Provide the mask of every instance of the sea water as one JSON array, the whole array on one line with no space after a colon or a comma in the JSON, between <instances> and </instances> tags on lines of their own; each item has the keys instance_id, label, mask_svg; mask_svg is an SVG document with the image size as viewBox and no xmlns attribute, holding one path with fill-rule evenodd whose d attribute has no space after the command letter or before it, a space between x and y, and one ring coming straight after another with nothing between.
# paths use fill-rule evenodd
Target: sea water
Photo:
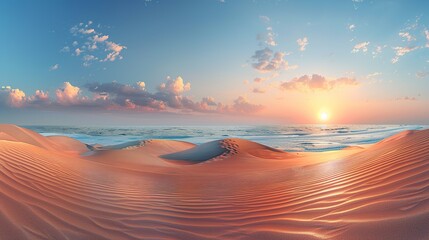
<instances>
[{"instance_id":1,"label":"sea water","mask_svg":"<svg viewBox=\"0 0 429 240\"><path fill-rule=\"evenodd\" d=\"M63 135L71 137L90 145L97 144L106 145L115 145L137 140L160 139L177 140L200 144L211 141L228 138L240 138L257 142L275 148L287 151L323 151L338 150L350 146L375 143L385 138L405 130L415 130L428 128L428 126L414 125L289 125L287 126L152 126L130 127L84 127L62 126L24 126L46 136L55 135Z\"/></svg>"}]
</instances>

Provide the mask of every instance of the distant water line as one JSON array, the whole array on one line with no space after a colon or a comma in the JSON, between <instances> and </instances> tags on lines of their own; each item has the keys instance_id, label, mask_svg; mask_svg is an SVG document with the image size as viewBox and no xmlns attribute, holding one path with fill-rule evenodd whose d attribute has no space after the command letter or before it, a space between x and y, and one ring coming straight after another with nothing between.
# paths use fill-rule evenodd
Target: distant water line
<instances>
[{"instance_id":1,"label":"distant water line","mask_svg":"<svg viewBox=\"0 0 429 240\"><path fill-rule=\"evenodd\" d=\"M253 141L275 148L287 151L323 151L338 150L350 146L375 143L387 137L406 130L415 130L428 128L428 126L416 125L290 125L286 126L182 126L178 127L174 126L109 127L84 127L62 126L24 126L46 136L55 135L62 135L71 137L88 144L114 145L132 141L155 139L179 140L199 144L219 139L232 138L241 138Z\"/></svg>"}]
</instances>

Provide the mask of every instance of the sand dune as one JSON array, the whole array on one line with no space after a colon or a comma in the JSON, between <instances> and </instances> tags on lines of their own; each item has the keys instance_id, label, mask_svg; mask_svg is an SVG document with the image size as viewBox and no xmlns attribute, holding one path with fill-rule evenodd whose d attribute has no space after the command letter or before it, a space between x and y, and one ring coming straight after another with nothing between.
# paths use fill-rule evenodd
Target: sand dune
<instances>
[{"instance_id":1,"label":"sand dune","mask_svg":"<svg viewBox=\"0 0 429 240\"><path fill-rule=\"evenodd\" d=\"M287 153L242 139L226 139L196 146L185 142L160 140L144 141L119 146L89 148L73 139L61 137L45 137L26 129L11 125L0 125L0 239L429 239L429 130L404 132L367 147L358 147L340 151L316 153Z\"/></svg>"}]
</instances>

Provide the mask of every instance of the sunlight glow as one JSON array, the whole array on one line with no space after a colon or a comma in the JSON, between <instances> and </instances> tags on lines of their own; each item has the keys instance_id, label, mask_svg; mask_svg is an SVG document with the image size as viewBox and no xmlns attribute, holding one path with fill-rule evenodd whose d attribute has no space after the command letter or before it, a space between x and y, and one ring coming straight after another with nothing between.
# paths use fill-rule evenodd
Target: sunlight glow
<instances>
[{"instance_id":1,"label":"sunlight glow","mask_svg":"<svg viewBox=\"0 0 429 240\"><path fill-rule=\"evenodd\" d=\"M324 112L321 112L319 116L319 119L324 122L328 120L329 118L329 117L328 113Z\"/></svg>"}]
</instances>

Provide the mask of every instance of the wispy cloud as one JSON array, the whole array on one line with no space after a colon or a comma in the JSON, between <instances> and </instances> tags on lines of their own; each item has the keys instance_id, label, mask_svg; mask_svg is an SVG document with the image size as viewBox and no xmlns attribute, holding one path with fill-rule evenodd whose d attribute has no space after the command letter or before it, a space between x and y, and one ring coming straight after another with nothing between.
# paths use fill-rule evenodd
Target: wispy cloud
<instances>
[{"instance_id":1,"label":"wispy cloud","mask_svg":"<svg viewBox=\"0 0 429 240\"><path fill-rule=\"evenodd\" d=\"M267 79L266 78L258 77L256 78L254 78L254 82L256 83L260 83L266 81Z\"/></svg>"},{"instance_id":2,"label":"wispy cloud","mask_svg":"<svg viewBox=\"0 0 429 240\"><path fill-rule=\"evenodd\" d=\"M259 18L262 22L267 23L269 23L271 21L269 17L268 16L264 16L263 15L259 16Z\"/></svg>"},{"instance_id":3,"label":"wispy cloud","mask_svg":"<svg viewBox=\"0 0 429 240\"><path fill-rule=\"evenodd\" d=\"M376 46L374 50L372 52L373 58L375 58L382 53L383 49L387 47L387 45L380 45Z\"/></svg>"},{"instance_id":4,"label":"wispy cloud","mask_svg":"<svg viewBox=\"0 0 429 240\"><path fill-rule=\"evenodd\" d=\"M353 78L344 77L333 79L327 79L326 77L316 74L311 75L313 76L305 75L298 78L295 78L289 81L281 83L280 89L285 90L294 90L304 92L312 91L317 90L324 91L328 91L338 87L347 86L355 86L359 85L358 81Z\"/></svg>"},{"instance_id":5,"label":"wispy cloud","mask_svg":"<svg viewBox=\"0 0 429 240\"><path fill-rule=\"evenodd\" d=\"M421 79L425 78L429 76L429 72L425 71L420 71L415 74L416 78Z\"/></svg>"},{"instance_id":6,"label":"wispy cloud","mask_svg":"<svg viewBox=\"0 0 429 240\"><path fill-rule=\"evenodd\" d=\"M426 40L426 44L425 47L428 48L429 48L429 30L425 30L424 32Z\"/></svg>"},{"instance_id":7,"label":"wispy cloud","mask_svg":"<svg viewBox=\"0 0 429 240\"><path fill-rule=\"evenodd\" d=\"M255 93L264 93L267 91L265 89L254 87L256 88L253 88L252 92Z\"/></svg>"},{"instance_id":8,"label":"wispy cloud","mask_svg":"<svg viewBox=\"0 0 429 240\"><path fill-rule=\"evenodd\" d=\"M391 59L392 64L393 63L397 63L401 57L409 53L418 49L420 48L417 46L413 46L415 47L396 47L392 48L395 50L395 57Z\"/></svg>"},{"instance_id":9,"label":"wispy cloud","mask_svg":"<svg viewBox=\"0 0 429 240\"><path fill-rule=\"evenodd\" d=\"M364 53L368 51L368 44L369 46L370 42L362 42L357 44L353 47L353 48L351 52L353 53L364 52Z\"/></svg>"},{"instance_id":10,"label":"wispy cloud","mask_svg":"<svg viewBox=\"0 0 429 240\"><path fill-rule=\"evenodd\" d=\"M417 39L408 32L399 32L399 34L398 35L405 39L405 40L409 42L411 41L415 41Z\"/></svg>"},{"instance_id":11,"label":"wispy cloud","mask_svg":"<svg viewBox=\"0 0 429 240\"><path fill-rule=\"evenodd\" d=\"M297 39L297 44L299 45L299 49L300 51L304 51L306 50L306 46L310 43L308 43L308 38L306 37L302 37L304 38Z\"/></svg>"},{"instance_id":12,"label":"wispy cloud","mask_svg":"<svg viewBox=\"0 0 429 240\"><path fill-rule=\"evenodd\" d=\"M348 28L350 31L354 31L356 27L356 25L354 24L350 24L349 23Z\"/></svg>"},{"instance_id":13,"label":"wispy cloud","mask_svg":"<svg viewBox=\"0 0 429 240\"><path fill-rule=\"evenodd\" d=\"M380 72L376 72L369 74L365 77L368 79L372 79L382 75L382 73Z\"/></svg>"},{"instance_id":14,"label":"wispy cloud","mask_svg":"<svg viewBox=\"0 0 429 240\"><path fill-rule=\"evenodd\" d=\"M400 97L395 99L395 100L400 101L415 101L418 99L414 97L404 96L406 97Z\"/></svg>"},{"instance_id":15,"label":"wispy cloud","mask_svg":"<svg viewBox=\"0 0 429 240\"><path fill-rule=\"evenodd\" d=\"M70 52L73 48L72 55L75 56L82 56L82 61L83 66L87 67L96 62L113 62L119 59L119 60L123 58L122 53L127 47L116 42L112 41L110 35L103 34L100 30L100 25L94 26L93 22L89 21L87 24L81 23L74 26L70 29L70 32L75 39L71 45L63 47L62 52ZM82 53L88 53L84 55Z\"/></svg>"},{"instance_id":16,"label":"wispy cloud","mask_svg":"<svg viewBox=\"0 0 429 240\"><path fill-rule=\"evenodd\" d=\"M278 45L275 39L275 34L273 31L272 27L267 27L266 29L266 33L257 35L257 39L261 42L261 45L274 46Z\"/></svg>"},{"instance_id":17,"label":"wispy cloud","mask_svg":"<svg viewBox=\"0 0 429 240\"><path fill-rule=\"evenodd\" d=\"M59 69L60 65L59 67L59 64L56 64L52 65L49 69L50 71L54 71Z\"/></svg>"}]
</instances>

